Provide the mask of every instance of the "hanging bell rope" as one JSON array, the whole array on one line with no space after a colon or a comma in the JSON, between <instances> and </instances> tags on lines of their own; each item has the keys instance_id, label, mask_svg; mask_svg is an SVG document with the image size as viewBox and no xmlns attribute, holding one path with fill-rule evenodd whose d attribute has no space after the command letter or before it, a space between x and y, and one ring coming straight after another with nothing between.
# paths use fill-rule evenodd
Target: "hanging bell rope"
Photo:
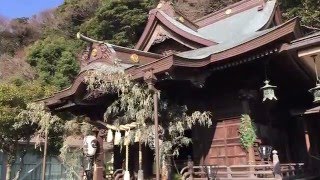
<instances>
[{"instance_id":1,"label":"hanging bell rope","mask_svg":"<svg viewBox=\"0 0 320 180\"><path fill-rule=\"evenodd\" d=\"M135 133L135 137L134 142L140 142L141 136L141 131L138 129Z\"/></svg>"},{"instance_id":2,"label":"hanging bell rope","mask_svg":"<svg viewBox=\"0 0 320 180\"><path fill-rule=\"evenodd\" d=\"M120 143L121 138L121 134L119 130L117 132L116 130L114 141L114 145L119 145Z\"/></svg>"},{"instance_id":3,"label":"hanging bell rope","mask_svg":"<svg viewBox=\"0 0 320 180\"><path fill-rule=\"evenodd\" d=\"M107 142L112 142L113 140L113 133L111 129L109 129L107 133Z\"/></svg>"},{"instance_id":4,"label":"hanging bell rope","mask_svg":"<svg viewBox=\"0 0 320 180\"><path fill-rule=\"evenodd\" d=\"M129 164L129 139L130 141L129 136L129 131L126 131L125 133L125 137L124 142L126 147L125 160L126 161L125 168L124 180L130 180Z\"/></svg>"},{"instance_id":5,"label":"hanging bell rope","mask_svg":"<svg viewBox=\"0 0 320 180\"><path fill-rule=\"evenodd\" d=\"M130 144L130 139L129 134L130 130L125 132L124 141L124 145L126 146Z\"/></svg>"}]
</instances>

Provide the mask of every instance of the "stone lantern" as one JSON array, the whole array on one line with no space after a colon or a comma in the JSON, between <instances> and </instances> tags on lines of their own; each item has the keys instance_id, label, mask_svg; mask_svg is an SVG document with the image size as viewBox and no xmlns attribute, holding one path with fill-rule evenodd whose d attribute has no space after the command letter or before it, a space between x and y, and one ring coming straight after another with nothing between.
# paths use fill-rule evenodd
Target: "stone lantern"
<instances>
[{"instance_id":1,"label":"stone lantern","mask_svg":"<svg viewBox=\"0 0 320 180\"><path fill-rule=\"evenodd\" d=\"M262 160L267 159L269 161L272 150L272 147L267 145L260 145L258 148L259 154Z\"/></svg>"},{"instance_id":2,"label":"stone lantern","mask_svg":"<svg viewBox=\"0 0 320 180\"><path fill-rule=\"evenodd\" d=\"M316 87L313 88L308 91L313 94L314 98L314 102L313 100L314 103L319 103L320 101L320 84L318 83L317 82Z\"/></svg>"}]
</instances>

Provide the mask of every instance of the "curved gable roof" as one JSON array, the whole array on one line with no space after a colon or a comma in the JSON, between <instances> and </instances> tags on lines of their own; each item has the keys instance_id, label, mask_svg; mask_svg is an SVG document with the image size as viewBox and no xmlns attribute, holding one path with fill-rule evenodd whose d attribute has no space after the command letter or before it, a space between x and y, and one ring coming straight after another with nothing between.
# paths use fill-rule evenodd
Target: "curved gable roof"
<instances>
[{"instance_id":1,"label":"curved gable roof","mask_svg":"<svg viewBox=\"0 0 320 180\"><path fill-rule=\"evenodd\" d=\"M213 55L221 54L221 53L229 51L234 51L234 49L239 49L235 51L239 52L237 53L242 53L258 47L270 42L276 40L280 37L293 33L295 33L295 29L298 24L297 19L293 19L281 25L266 30L260 31L253 33L248 36L243 36L240 38L224 43L213 46L198 49L180 53L177 56L188 59L203 59ZM223 58L227 58L226 54ZM238 50L241 49L241 51Z\"/></svg>"},{"instance_id":2,"label":"curved gable roof","mask_svg":"<svg viewBox=\"0 0 320 180\"><path fill-rule=\"evenodd\" d=\"M217 43L213 41L208 39L204 36L200 34L196 31L176 20L171 17L164 12L160 10L156 9L150 11L150 13L148 21L143 33L134 49L137 49L142 50L146 45L148 43L149 39L154 32L156 26L160 23L164 26L170 30L186 39L201 45L206 46L217 44Z\"/></svg>"},{"instance_id":3,"label":"curved gable roof","mask_svg":"<svg viewBox=\"0 0 320 180\"><path fill-rule=\"evenodd\" d=\"M260 9L256 6L239 13L230 16L222 20L213 23L198 29L199 34L208 38L216 42L221 43L229 41L238 41L245 36L251 35L266 26L273 18L272 18L276 9L276 0L271 0L266 2L262 9Z\"/></svg>"},{"instance_id":4,"label":"curved gable roof","mask_svg":"<svg viewBox=\"0 0 320 180\"><path fill-rule=\"evenodd\" d=\"M224 8L209 14L198 19L194 21L199 27L203 27L211 24L221 20L225 19L225 18L235 14L240 13L253 7L255 7L263 5L266 0L242 0L238 2L230 5ZM226 14L227 10L230 11L230 14Z\"/></svg>"}]
</instances>

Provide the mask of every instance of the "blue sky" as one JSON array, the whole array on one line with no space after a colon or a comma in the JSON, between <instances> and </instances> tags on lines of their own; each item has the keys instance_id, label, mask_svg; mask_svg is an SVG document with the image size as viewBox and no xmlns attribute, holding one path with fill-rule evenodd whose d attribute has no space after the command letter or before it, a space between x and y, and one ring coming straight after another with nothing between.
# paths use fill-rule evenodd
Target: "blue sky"
<instances>
[{"instance_id":1,"label":"blue sky","mask_svg":"<svg viewBox=\"0 0 320 180\"><path fill-rule=\"evenodd\" d=\"M56 7L62 4L64 0L0 0L0 15L8 18L27 17L31 17L31 16L40 12L44 10Z\"/></svg>"}]
</instances>

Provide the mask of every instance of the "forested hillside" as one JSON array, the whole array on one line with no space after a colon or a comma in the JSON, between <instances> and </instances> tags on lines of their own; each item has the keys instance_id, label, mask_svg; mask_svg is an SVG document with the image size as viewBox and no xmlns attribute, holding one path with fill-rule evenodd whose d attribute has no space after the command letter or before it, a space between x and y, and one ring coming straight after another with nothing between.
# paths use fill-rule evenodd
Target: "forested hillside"
<instances>
[{"instance_id":1,"label":"forested hillside","mask_svg":"<svg viewBox=\"0 0 320 180\"><path fill-rule=\"evenodd\" d=\"M55 9L47 10L29 18L22 17L17 19L9 20L4 17L0 17L0 79L9 79L16 78L31 79L29 78L37 79L45 84L50 84L62 88L68 87L78 70L77 56L83 47L82 43L75 39L75 34L79 31L91 37L101 40L107 40L111 43L123 46L132 47L137 41L143 30L149 10L157 5L158 0L131 1L89 0L65 0L64 4ZM302 24L309 27L320 28L320 21L319 0L280 0L280 4L283 12L283 16L287 19L297 16L301 17ZM177 0L173 2L178 10L185 14L192 19L198 18L222 8L240 0L203 0L199 1L189 0ZM8 69L3 67L8 65Z\"/></svg>"},{"instance_id":2,"label":"forested hillside","mask_svg":"<svg viewBox=\"0 0 320 180\"><path fill-rule=\"evenodd\" d=\"M28 18L24 17L10 20L0 16L0 149L7 147L6 151L13 154L16 150L16 142L21 138L29 138L35 133L35 126L30 127L23 124L18 127L14 125L21 121L17 115L26 109L27 104L35 100L51 94L56 91L69 87L79 70L79 65L77 60L82 51L85 46L84 42L76 39L76 33L79 31L86 35L99 40L105 40L114 44L129 47L133 47L142 33L147 19L149 10L155 7L159 0L115 0L65 0L63 4L55 9L47 10L38 14ZM278 0L285 19L289 19L296 16L300 16L302 25L315 30L320 29L320 0ZM220 9L239 0L173 0L174 7L192 20L193 20ZM61 132L65 124L59 122L61 126L56 126L59 130L53 135L50 133L49 141L58 141L50 145L60 146L61 144L57 138L62 137ZM59 147L55 147L50 149L59 149Z\"/></svg>"}]
</instances>

